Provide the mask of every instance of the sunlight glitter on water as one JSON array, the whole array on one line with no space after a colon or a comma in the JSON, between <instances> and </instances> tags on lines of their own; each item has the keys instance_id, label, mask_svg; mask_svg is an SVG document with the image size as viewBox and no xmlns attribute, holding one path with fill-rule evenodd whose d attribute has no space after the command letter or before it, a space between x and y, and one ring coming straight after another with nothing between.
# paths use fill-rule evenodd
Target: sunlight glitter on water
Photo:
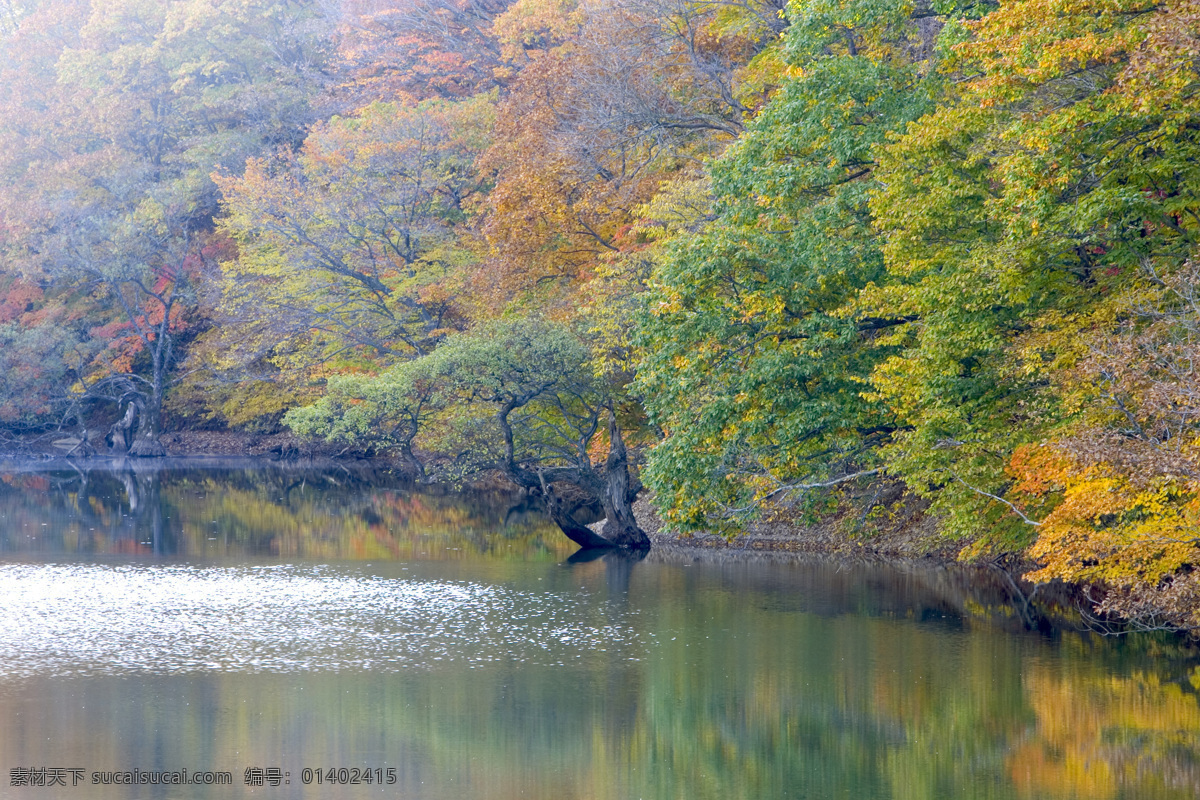
<instances>
[{"instance_id":1,"label":"sunlight glitter on water","mask_svg":"<svg viewBox=\"0 0 1200 800\"><path fill-rule=\"evenodd\" d=\"M398 669L459 663L476 664L499 661L562 663L603 648L627 650L629 658L640 656L639 636L626 618L614 621L609 613L597 618L586 596L528 592L480 583L389 579L329 568L293 565L248 567L50 564L0 566L0 678L79 675L162 674L193 672L291 672Z\"/></svg>"}]
</instances>

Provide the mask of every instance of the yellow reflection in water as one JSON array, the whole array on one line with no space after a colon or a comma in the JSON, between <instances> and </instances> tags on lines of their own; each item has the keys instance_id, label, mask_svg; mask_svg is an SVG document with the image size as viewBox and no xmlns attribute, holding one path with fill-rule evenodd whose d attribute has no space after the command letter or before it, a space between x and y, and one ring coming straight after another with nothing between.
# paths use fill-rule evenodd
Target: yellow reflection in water
<instances>
[{"instance_id":1,"label":"yellow reflection in water","mask_svg":"<svg viewBox=\"0 0 1200 800\"><path fill-rule=\"evenodd\" d=\"M1127 677L1085 673L1076 669L1066 670L1035 663L1026 675L1027 698L1037 720L1028 740L1014 749L1008 760L1009 774L1023 797L1043 797L1049 794L1103 800L1124 795L1151 798L1194 798L1200 783L1200 713L1195 692L1176 683L1163 683L1159 675L1137 672Z\"/></svg>"}]
</instances>

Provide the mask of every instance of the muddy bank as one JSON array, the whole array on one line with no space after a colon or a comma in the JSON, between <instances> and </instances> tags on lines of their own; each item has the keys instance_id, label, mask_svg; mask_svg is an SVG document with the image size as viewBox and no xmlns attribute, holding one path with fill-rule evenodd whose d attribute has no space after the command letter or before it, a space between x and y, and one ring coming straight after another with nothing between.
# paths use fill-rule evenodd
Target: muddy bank
<instances>
[{"instance_id":1,"label":"muddy bank","mask_svg":"<svg viewBox=\"0 0 1200 800\"><path fill-rule=\"evenodd\" d=\"M335 448L323 443L299 438L289 431L270 434L258 434L223 431L180 431L162 434L159 439L169 455L180 456L232 456L278 460L287 460L299 458L357 456L362 454L350 453L348 448Z\"/></svg>"},{"instance_id":2,"label":"muddy bank","mask_svg":"<svg viewBox=\"0 0 1200 800\"><path fill-rule=\"evenodd\" d=\"M838 513L814 522L802 522L779 515L750 523L744 533L731 539L714 534L677 535L663 531L663 523L648 500L642 497L634 505L635 517L657 547L673 547L719 551L769 551L783 553L824 553L845 556L864 555L909 560L930 560L946 563L958 563L960 551L967 543L949 540L940 535L937 520L926 512L926 503L916 498L904 497L875 519L863 520L854 514Z\"/></svg>"},{"instance_id":3,"label":"muddy bank","mask_svg":"<svg viewBox=\"0 0 1200 800\"><path fill-rule=\"evenodd\" d=\"M299 438L289 431L266 434L225 431L176 431L161 434L158 438L167 458L213 458L226 457L260 459L267 461L283 461L313 458L359 460L370 458L373 454L361 450ZM59 433L49 433L38 436L23 436L0 441L0 459L64 460L85 457L78 437ZM114 451L106 445L100 435L89 437L91 451L86 458L130 458L126 453ZM153 461L154 457L142 460Z\"/></svg>"}]
</instances>

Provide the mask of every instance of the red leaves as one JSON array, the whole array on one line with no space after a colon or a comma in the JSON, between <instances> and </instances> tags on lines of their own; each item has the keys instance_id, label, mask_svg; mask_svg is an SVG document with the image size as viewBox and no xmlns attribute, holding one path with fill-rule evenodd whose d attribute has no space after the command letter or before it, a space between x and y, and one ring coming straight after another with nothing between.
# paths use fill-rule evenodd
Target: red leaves
<instances>
[{"instance_id":1,"label":"red leaves","mask_svg":"<svg viewBox=\"0 0 1200 800\"><path fill-rule=\"evenodd\" d=\"M0 323L11 322L25 315L33 313L43 301L44 291L34 283L17 278L0 300Z\"/></svg>"}]
</instances>

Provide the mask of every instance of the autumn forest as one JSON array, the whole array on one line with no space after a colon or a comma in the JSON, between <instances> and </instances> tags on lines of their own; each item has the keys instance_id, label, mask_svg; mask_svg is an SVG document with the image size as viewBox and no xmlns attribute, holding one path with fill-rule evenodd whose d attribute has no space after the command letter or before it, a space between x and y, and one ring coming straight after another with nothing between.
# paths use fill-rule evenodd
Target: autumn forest
<instances>
[{"instance_id":1,"label":"autumn forest","mask_svg":"<svg viewBox=\"0 0 1200 800\"><path fill-rule=\"evenodd\" d=\"M644 491L672 531L736 531L774 513L888 513L880 495L918 498L969 558L1020 557L1038 565L1030 579L1090 585L1098 610L1151 626L1200 627L1200 0L310 0L0 0L0 439L77 438L76 451L161 455L160 434L172 430L290 431L366 454L387 454L418 478L456 479L492 470L538 494L567 536L584 545L647 546L629 504ZM609 520L599 535L572 516L582 495Z\"/></svg>"}]
</instances>

